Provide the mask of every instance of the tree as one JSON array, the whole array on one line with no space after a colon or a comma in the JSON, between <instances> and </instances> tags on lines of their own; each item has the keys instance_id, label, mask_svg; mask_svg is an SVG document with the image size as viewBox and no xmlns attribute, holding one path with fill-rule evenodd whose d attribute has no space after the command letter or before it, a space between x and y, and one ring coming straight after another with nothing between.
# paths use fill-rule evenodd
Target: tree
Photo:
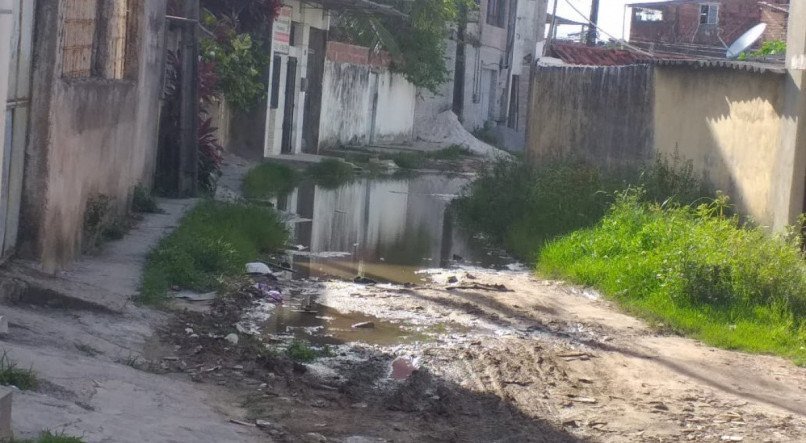
<instances>
[{"instance_id":1,"label":"tree","mask_svg":"<svg viewBox=\"0 0 806 443\"><path fill-rule=\"evenodd\" d=\"M375 50L387 50L392 56L391 69L404 75L406 79L416 86L425 88L434 92L449 79L444 56L447 41L460 16L461 8L477 8L474 0L376 0L377 3L387 5L402 13L401 16L387 15L383 16L364 11L347 10L339 14L336 28L334 35L347 41L369 47Z\"/></svg>"}]
</instances>

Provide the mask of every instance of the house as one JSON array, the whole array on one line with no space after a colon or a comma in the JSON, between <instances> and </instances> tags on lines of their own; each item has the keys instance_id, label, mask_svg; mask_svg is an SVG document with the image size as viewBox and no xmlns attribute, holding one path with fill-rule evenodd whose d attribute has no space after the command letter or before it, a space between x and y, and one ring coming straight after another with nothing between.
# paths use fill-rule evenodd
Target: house
<instances>
[{"instance_id":1,"label":"house","mask_svg":"<svg viewBox=\"0 0 806 443\"><path fill-rule=\"evenodd\" d=\"M472 131L487 128L494 132L499 143L513 149L522 148L526 127L526 116L529 79L537 42L543 40L547 13L547 0L480 0L476 11L467 14L467 22L459 24L454 38L448 42L446 65L453 74L453 81L445 84L435 95L422 91L417 107L415 128L427 125L429 120L439 112L452 109L467 130Z\"/></svg>"},{"instance_id":2,"label":"house","mask_svg":"<svg viewBox=\"0 0 806 443\"><path fill-rule=\"evenodd\" d=\"M671 1L631 3L627 5L631 11L630 43L645 49L715 57L725 57L725 49L751 28L760 23L768 24L765 33L759 41L786 40L789 0L720 0L716 1L672 0Z\"/></svg>"},{"instance_id":3,"label":"house","mask_svg":"<svg viewBox=\"0 0 806 443\"><path fill-rule=\"evenodd\" d=\"M65 267L95 240L102 225L124 216L128 210L134 187L151 182L155 166L159 101L162 88L166 0L56 0L52 1L2 0L0 4L0 41L6 43L0 52L0 100L7 105L2 117L0 145L3 150L0 178L0 240L3 259L15 254L33 261L46 271L54 271Z\"/></svg>"}]
</instances>

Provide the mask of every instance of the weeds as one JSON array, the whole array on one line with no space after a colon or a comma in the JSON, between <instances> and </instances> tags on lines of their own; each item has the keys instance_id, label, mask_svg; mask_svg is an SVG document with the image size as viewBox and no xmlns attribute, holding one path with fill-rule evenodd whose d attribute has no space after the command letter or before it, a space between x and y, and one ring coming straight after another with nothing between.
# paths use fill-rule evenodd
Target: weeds
<instances>
[{"instance_id":1,"label":"weeds","mask_svg":"<svg viewBox=\"0 0 806 443\"><path fill-rule=\"evenodd\" d=\"M286 355L293 360L300 362L311 362L318 358L330 356L333 354L332 353L328 346L318 349L311 346L308 342L300 340L295 340L290 343L286 349Z\"/></svg>"},{"instance_id":2,"label":"weeds","mask_svg":"<svg viewBox=\"0 0 806 443\"><path fill-rule=\"evenodd\" d=\"M306 169L306 174L313 179L316 184L326 188L335 188L345 183L348 183L355 179L355 172L352 165L344 161L336 159L325 159L320 162L313 164Z\"/></svg>"},{"instance_id":3,"label":"weeds","mask_svg":"<svg viewBox=\"0 0 806 443\"><path fill-rule=\"evenodd\" d=\"M179 228L159 243L149 256L141 283L140 303L157 304L166 300L168 289L174 286L197 291L209 291L221 287L225 279L242 273L245 263L257 259L260 254L268 253L280 248L285 244L288 233L274 209L261 206L238 203L229 203L206 201L200 204L184 218Z\"/></svg>"},{"instance_id":4,"label":"weeds","mask_svg":"<svg viewBox=\"0 0 806 443\"><path fill-rule=\"evenodd\" d=\"M259 165L248 172L243 181L242 190L245 197L251 199L266 199L283 195L289 193L299 183L300 177L299 173L295 170L287 166L276 163L269 162Z\"/></svg>"},{"instance_id":5,"label":"weeds","mask_svg":"<svg viewBox=\"0 0 806 443\"><path fill-rule=\"evenodd\" d=\"M399 168L406 169L418 169L423 167L430 160L436 160L451 161L474 155L471 151L464 147L459 145L453 145L444 149L428 152L401 152L391 155L390 159L394 161Z\"/></svg>"},{"instance_id":6,"label":"weeds","mask_svg":"<svg viewBox=\"0 0 806 443\"><path fill-rule=\"evenodd\" d=\"M150 193L148 189L140 185L139 185L134 188L132 202L132 210L137 213L158 213L162 212L159 207L157 202L153 195Z\"/></svg>"},{"instance_id":7,"label":"weeds","mask_svg":"<svg viewBox=\"0 0 806 443\"><path fill-rule=\"evenodd\" d=\"M4 350L0 358L0 385L11 385L23 390L31 390L36 388L38 384L37 377L31 368L25 370L18 367L17 363L13 362L8 355L7 351Z\"/></svg>"},{"instance_id":8,"label":"weeds","mask_svg":"<svg viewBox=\"0 0 806 443\"><path fill-rule=\"evenodd\" d=\"M35 439L31 439L21 440L13 439L8 443L84 443L84 440L78 437L66 435L65 433L54 433L50 431L44 431Z\"/></svg>"},{"instance_id":9,"label":"weeds","mask_svg":"<svg viewBox=\"0 0 806 443\"><path fill-rule=\"evenodd\" d=\"M712 345L754 352L773 353L789 357L801 364L806 364L806 265L801 254L797 235L788 239L771 237L760 229L741 225L738 216L725 216L728 211L727 198L721 197L697 206L646 204L642 190L632 190L621 195L603 220L594 227L572 233L547 245L539 255L538 270L543 274L597 287L635 313L666 324L678 331L690 334Z\"/></svg>"}]
</instances>

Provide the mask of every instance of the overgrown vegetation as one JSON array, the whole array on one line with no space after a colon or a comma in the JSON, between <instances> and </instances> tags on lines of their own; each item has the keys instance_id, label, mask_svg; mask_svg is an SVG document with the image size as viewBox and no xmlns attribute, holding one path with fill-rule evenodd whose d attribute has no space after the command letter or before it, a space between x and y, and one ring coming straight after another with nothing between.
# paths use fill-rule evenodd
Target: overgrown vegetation
<instances>
[{"instance_id":1,"label":"overgrown vegetation","mask_svg":"<svg viewBox=\"0 0 806 443\"><path fill-rule=\"evenodd\" d=\"M466 195L454 203L460 219L471 230L484 233L494 241L503 245L521 259L533 260L541 247L549 240L577 229L591 226L600 220L613 202L615 192L631 184L642 185L647 191L643 196L648 201L663 202L668 200L689 203L709 194L705 185L694 175L692 166L678 158L660 158L642 170L625 170L618 173L604 174L596 168L580 160L564 158L544 161L539 167L533 168L520 161L500 160L482 172L466 191Z\"/></svg>"},{"instance_id":2,"label":"overgrown vegetation","mask_svg":"<svg viewBox=\"0 0 806 443\"><path fill-rule=\"evenodd\" d=\"M321 162L310 165L305 172L316 184L326 188L335 188L345 183L352 181L356 176L353 165L341 160L328 158L321 161Z\"/></svg>"},{"instance_id":3,"label":"overgrown vegetation","mask_svg":"<svg viewBox=\"0 0 806 443\"><path fill-rule=\"evenodd\" d=\"M469 194L457 202L458 215L473 229L486 233L493 241L500 242L522 258L536 259L538 273L596 287L630 311L719 347L779 354L806 365L806 263L800 247L801 228L792 228L790 235L776 237L740 220L722 194L714 193L696 176L691 163L674 158L660 159L641 170L605 174L582 162L571 160L548 161L534 170L519 162L498 162L469 187Z\"/></svg>"},{"instance_id":4,"label":"overgrown vegetation","mask_svg":"<svg viewBox=\"0 0 806 443\"><path fill-rule=\"evenodd\" d=\"M765 41L758 49L750 52L741 52L738 59L742 61L757 58L761 58L772 55L786 55L787 46L785 41L776 39L774 40Z\"/></svg>"},{"instance_id":5,"label":"overgrown vegetation","mask_svg":"<svg viewBox=\"0 0 806 443\"><path fill-rule=\"evenodd\" d=\"M64 433L54 433L50 431L44 431L35 439L28 439L22 440L14 439L10 440L10 443L84 443L84 440L78 437L68 435Z\"/></svg>"},{"instance_id":6,"label":"overgrown vegetation","mask_svg":"<svg viewBox=\"0 0 806 443\"><path fill-rule=\"evenodd\" d=\"M245 263L256 259L262 254L268 253L280 248L285 244L288 235L276 212L271 208L241 203L229 203L206 201L200 204L184 218L179 228L161 241L149 257L142 280L140 301L149 304L157 304L165 300L169 289L173 286L198 291L210 291L221 287L225 279L243 273Z\"/></svg>"},{"instance_id":7,"label":"overgrown vegetation","mask_svg":"<svg viewBox=\"0 0 806 443\"><path fill-rule=\"evenodd\" d=\"M369 47L374 50L382 49L389 52L392 57L392 69L404 75L412 84L437 92L439 86L448 80L450 71L446 66L444 57L446 41L457 22L463 17L462 11L478 7L472 0L378 0L377 3L388 6L401 14L394 15L380 15L374 12L355 9L345 11L338 15L333 32L334 38Z\"/></svg>"},{"instance_id":8,"label":"overgrown vegetation","mask_svg":"<svg viewBox=\"0 0 806 443\"><path fill-rule=\"evenodd\" d=\"M314 348L308 342L300 340L295 340L290 343L286 349L286 355L293 360L305 363L311 362L321 357L327 357L333 355L330 349L327 345L322 348Z\"/></svg>"},{"instance_id":9,"label":"overgrown vegetation","mask_svg":"<svg viewBox=\"0 0 806 443\"><path fill-rule=\"evenodd\" d=\"M400 152L386 156L381 156L381 158L387 157L394 161L397 166L403 169L418 169L424 166L430 160L457 160L474 154L465 147L458 145L453 145L444 149L428 152Z\"/></svg>"},{"instance_id":10,"label":"overgrown vegetation","mask_svg":"<svg viewBox=\"0 0 806 443\"><path fill-rule=\"evenodd\" d=\"M0 385L9 385L14 386L21 390L28 390L35 389L38 384L37 378L31 367L30 369L21 369L16 362L12 361L5 349L0 356Z\"/></svg>"},{"instance_id":11,"label":"overgrown vegetation","mask_svg":"<svg viewBox=\"0 0 806 443\"><path fill-rule=\"evenodd\" d=\"M157 213L161 212L156 200L147 188L141 185L138 185L134 188L132 200L132 211L139 213Z\"/></svg>"},{"instance_id":12,"label":"overgrown vegetation","mask_svg":"<svg viewBox=\"0 0 806 443\"><path fill-rule=\"evenodd\" d=\"M593 228L578 231L551 243L541 250L538 262L538 270L544 274L599 288L631 310L720 347L778 354L790 357L802 364L806 363L806 263L800 249L799 235L773 238L761 229L742 225L737 216L726 216L727 200L724 196L696 206L666 205L645 202L645 195L641 189L622 193L604 219Z\"/></svg>"},{"instance_id":13,"label":"overgrown vegetation","mask_svg":"<svg viewBox=\"0 0 806 443\"><path fill-rule=\"evenodd\" d=\"M293 168L277 163L267 162L259 165L249 171L246 175L243 182L242 189L244 196L249 199L266 199L283 195L293 190L301 178L300 174Z\"/></svg>"}]
</instances>

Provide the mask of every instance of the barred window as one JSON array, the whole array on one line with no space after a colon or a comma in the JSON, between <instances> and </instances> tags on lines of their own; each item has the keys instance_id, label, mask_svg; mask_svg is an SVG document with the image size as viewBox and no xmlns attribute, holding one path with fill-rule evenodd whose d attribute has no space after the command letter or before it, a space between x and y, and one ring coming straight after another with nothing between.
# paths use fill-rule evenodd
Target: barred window
<instances>
[{"instance_id":1,"label":"barred window","mask_svg":"<svg viewBox=\"0 0 806 443\"><path fill-rule=\"evenodd\" d=\"M98 77L110 79L124 79L128 69L127 64L131 58L126 56L132 47L130 33L133 14L131 8L133 4L142 0L64 0L63 23L64 28L62 50L63 54L62 69L63 76L69 78L77 78Z\"/></svg>"}]
</instances>

